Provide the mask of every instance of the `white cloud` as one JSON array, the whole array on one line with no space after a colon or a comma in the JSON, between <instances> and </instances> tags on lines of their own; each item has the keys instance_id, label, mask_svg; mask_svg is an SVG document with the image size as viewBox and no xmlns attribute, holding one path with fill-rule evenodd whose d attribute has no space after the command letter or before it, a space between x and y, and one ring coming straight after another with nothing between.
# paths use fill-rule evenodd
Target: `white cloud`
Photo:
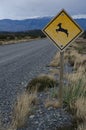
<instances>
[{"instance_id":1,"label":"white cloud","mask_svg":"<svg viewBox=\"0 0 86 130\"><path fill-rule=\"evenodd\" d=\"M76 15L71 16L75 19L86 18L86 14L80 14Z\"/></svg>"}]
</instances>

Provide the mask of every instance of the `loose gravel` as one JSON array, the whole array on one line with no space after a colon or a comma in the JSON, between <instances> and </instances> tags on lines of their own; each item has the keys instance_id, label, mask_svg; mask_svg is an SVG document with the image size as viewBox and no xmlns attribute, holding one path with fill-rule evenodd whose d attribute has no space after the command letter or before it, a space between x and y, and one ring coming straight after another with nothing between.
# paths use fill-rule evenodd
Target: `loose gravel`
<instances>
[{"instance_id":1,"label":"loose gravel","mask_svg":"<svg viewBox=\"0 0 86 130\"><path fill-rule=\"evenodd\" d=\"M27 121L24 127L23 127L19 129L16 130L74 130L73 127L73 123L72 125L73 119L72 115L66 112L65 109L66 108L54 108L53 106L51 107L46 108L45 105L45 101L47 97L48 96L46 92L42 92L38 93L38 103L35 108L32 115L29 116Z\"/></svg>"},{"instance_id":2,"label":"loose gravel","mask_svg":"<svg viewBox=\"0 0 86 130\"><path fill-rule=\"evenodd\" d=\"M13 105L16 99L17 95L21 93L25 88L28 82L33 78L37 76L42 73L48 73L48 69L47 66L50 62L55 54L57 50L55 46L52 44L46 39L42 40L39 40L30 42L14 44L10 45L6 45L0 46L0 114L3 118L2 117L2 122L5 124L9 124L11 119L11 112L13 108Z\"/></svg>"},{"instance_id":3,"label":"loose gravel","mask_svg":"<svg viewBox=\"0 0 86 130\"><path fill-rule=\"evenodd\" d=\"M11 121L12 112L15 100L16 100L18 94L22 93L22 91L24 91L29 81L40 74L45 73L45 74L49 72L49 67L47 67L57 51L57 49L51 42L46 39L42 40L40 40L29 42L16 44L14 45L8 45L0 46L0 90L0 114L3 118L2 117L2 121L4 125L5 126L9 125ZM61 126L65 127L65 126L70 128L72 125L72 117L63 109L55 109L51 107L48 109L44 107L43 100L40 100L41 99L45 99L46 95L46 93L40 93L38 96L38 97L40 101L34 114L29 117L27 121L26 126L17 130L56 130L60 128L61 128Z\"/></svg>"}]
</instances>

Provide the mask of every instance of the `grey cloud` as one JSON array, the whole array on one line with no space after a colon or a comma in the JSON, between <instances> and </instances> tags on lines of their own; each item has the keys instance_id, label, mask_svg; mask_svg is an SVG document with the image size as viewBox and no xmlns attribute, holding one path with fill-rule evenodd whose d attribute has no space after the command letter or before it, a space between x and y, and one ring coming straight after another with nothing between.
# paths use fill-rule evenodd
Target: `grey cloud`
<instances>
[{"instance_id":1,"label":"grey cloud","mask_svg":"<svg viewBox=\"0 0 86 130\"><path fill-rule=\"evenodd\" d=\"M52 15L56 15L60 9L65 8L71 15L82 14L86 14L85 0L58 0L4 0L0 2L0 18L7 18L18 19L22 19L35 16L39 16Z\"/></svg>"}]
</instances>

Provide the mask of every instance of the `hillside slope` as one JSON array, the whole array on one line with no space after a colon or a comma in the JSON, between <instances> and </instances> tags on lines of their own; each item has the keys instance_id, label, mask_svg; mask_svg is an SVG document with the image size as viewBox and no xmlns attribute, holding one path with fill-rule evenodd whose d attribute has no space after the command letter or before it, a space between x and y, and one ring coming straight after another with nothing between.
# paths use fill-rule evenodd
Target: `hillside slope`
<instances>
[{"instance_id":1,"label":"hillside slope","mask_svg":"<svg viewBox=\"0 0 86 130\"><path fill-rule=\"evenodd\" d=\"M53 18L51 17L45 17L41 18L35 18L31 19L19 20L14 20L6 19L0 20L0 31L14 32L18 32L30 30L39 29L43 29L43 27ZM75 19L76 22L85 30L86 30L86 19Z\"/></svg>"}]
</instances>

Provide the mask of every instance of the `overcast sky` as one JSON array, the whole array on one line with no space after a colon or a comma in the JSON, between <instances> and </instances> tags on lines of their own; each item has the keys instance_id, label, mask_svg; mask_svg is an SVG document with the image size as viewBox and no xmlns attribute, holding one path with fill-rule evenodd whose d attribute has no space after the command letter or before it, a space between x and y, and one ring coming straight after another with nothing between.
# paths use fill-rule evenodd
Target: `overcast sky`
<instances>
[{"instance_id":1,"label":"overcast sky","mask_svg":"<svg viewBox=\"0 0 86 130\"><path fill-rule=\"evenodd\" d=\"M41 16L41 17L46 16L54 16L63 8L71 15L75 17L77 16L79 17L83 16L81 17L86 17L86 0L0 0L0 19L9 19L7 18L14 19L26 19L30 17L34 17Z\"/></svg>"}]
</instances>

